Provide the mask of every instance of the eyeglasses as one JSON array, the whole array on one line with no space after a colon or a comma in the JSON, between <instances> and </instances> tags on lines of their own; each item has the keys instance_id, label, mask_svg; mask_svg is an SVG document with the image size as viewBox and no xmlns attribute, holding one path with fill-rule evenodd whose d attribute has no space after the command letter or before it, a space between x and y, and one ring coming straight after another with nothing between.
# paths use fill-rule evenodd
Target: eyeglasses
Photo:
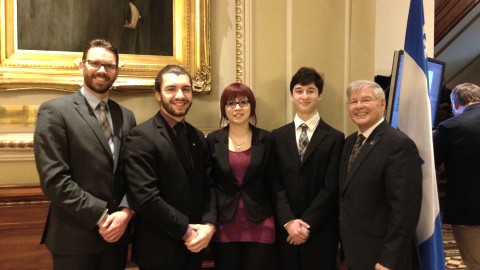
<instances>
[{"instance_id":1,"label":"eyeglasses","mask_svg":"<svg viewBox=\"0 0 480 270\"><path fill-rule=\"evenodd\" d=\"M113 72L117 70L117 65L115 64L106 63L102 63L98 61L92 60L87 60L83 62L86 62L89 67L97 70L101 68L103 66L106 72Z\"/></svg>"},{"instance_id":2,"label":"eyeglasses","mask_svg":"<svg viewBox=\"0 0 480 270\"><path fill-rule=\"evenodd\" d=\"M249 100L244 99L237 102L232 100L226 102L226 107L230 109L236 108L237 104L242 108L247 107L249 104Z\"/></svg>"},{"instance_id":3,"label":"eyeglasses","mask_svg":"<svg viewBox=\"0 0 480 270\"><path fill-rule=\"evenodd\" d=\"M378 99L367 98L363 98L365 99L355 100L351 100L347 102L347 105L351 107L356 105L359 104L359 105L363 104L365 105L377 100Z\"/></svg>"}]
</instances>

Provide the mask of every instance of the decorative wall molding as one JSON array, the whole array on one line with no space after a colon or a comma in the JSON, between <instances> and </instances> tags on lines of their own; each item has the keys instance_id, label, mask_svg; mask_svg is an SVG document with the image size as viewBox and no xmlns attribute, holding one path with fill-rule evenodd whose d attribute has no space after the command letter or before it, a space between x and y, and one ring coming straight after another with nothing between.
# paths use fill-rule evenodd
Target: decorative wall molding
<instances>
[{"instance_id":1,"label":"decorative wall molding","mask_svg":"<svg viewBox=\"0 0 480 270\"><path fill-rule=\"evenodd\" d=\"M236 46L235 48L236 54L235 58L236 62L236 82L243 83L245 82L245 64L244 60L245 54L244 56L245 48L245 27L244 29L245 21L245 8L243 0L235 0L235 18L236 40Z\"/></svg>"},{"instance_id":2,"label":"decorative wall molding","mask_svg":"<svg viewBox=\"0 0 480 270\"><path fill-rule=\"evenodd\" d=\"M33 149L33 133L0 133L0 151L9 150L24 150Z\"/></svg>"}]
</instances>

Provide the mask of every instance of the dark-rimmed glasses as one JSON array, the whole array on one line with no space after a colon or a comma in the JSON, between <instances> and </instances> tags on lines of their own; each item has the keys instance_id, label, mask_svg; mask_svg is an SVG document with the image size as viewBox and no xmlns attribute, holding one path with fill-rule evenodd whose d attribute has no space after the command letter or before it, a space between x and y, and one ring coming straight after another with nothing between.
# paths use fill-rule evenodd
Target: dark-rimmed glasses
<instances>
[{"instance_id":1,"label":"dark-rimmed glasses","mask_svg":"<svg viewBox=\"0 0 480 270\"><path fill-rule=\"evenodd\" d=\"M242 108L247 107L249 104L249 100L245 99L237 102L232 100L226 102L226 107L230 109L236 108L237 104Z\"/></svg>"},{"instance_id":2,"label":"dark-rimmed glasses","mask_svg":"<svg viewBox=\"0 0 480 270\"><path fill-rule=\"evenodd\" d=\"M115 64L106 63L102 63L98 61L92 60L86 60L84 61L90 68L98 70L99 69L103 66L106 72L113 72L117 70L117 65Z\"/></svg>"}]
</instances>

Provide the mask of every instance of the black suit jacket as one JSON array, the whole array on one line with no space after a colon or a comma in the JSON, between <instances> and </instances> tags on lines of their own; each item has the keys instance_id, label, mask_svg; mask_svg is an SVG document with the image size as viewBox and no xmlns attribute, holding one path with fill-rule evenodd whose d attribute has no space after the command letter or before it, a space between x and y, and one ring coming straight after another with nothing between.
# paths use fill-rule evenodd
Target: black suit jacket
<instances>
[{"instance_id":1,"label":"black suit jacket","mask_svg":"<svg viewBox=\"0 0 480 270\"><path fill-rule=\"evenodd\" d=\"M277 163L276 177L274 183L274 198L276 206L276 214L280 227L294 219L301 219L310 225L310 236L308 241L338 242L338 171L339 161L344 142L344 134L334 129L321 119L308 145L302 162L298 150L298 144L296 140L295 126L293 122L272 131L276 151ZM281 227L278 241L286 242L286 231ZM315 252L321 253L321 249Z\"/></svg>"},{"instance_id":2,"label":"black suit jacket","mask_svg":"<svg viewBox=\"0 0 480 270\"><path fill-rule=\"evenodd\" d=\"M444 218L446 223L461 225L480 225L480 161L480 104L474 104L467 107L461 115L449 119L440 123L433 137L434 144L435 162L438 167L443 161L445 164L447 184L446 191L446 206Z\"/></svg>"},{"instance_id":3,"label":"black suit jacket","mask_svg":"<svg viewBox=\"0 0 480 270\"><path fill-rule=\"evenodd\" d=\"M34 136L34 145L35 159L42 190L51 201L51 204L42 241L46 244L50 251L57 254L84 254L102 251L107 244L99 234L97 224L107 207L111 213L117 210L125 195L126 185L124 180L122 156L124 143L126 135L135 124L135 118L131 111L110 100L108 104L112 119L113 125L115 156L113 157L101 127L93 111L80 91L73 94L43 103L39 109ZM125 238L119 241L128 241Z\"/></svg>"},{"instance_id":4,"label":"black suit jacket","mask_svg":"<svg viewBox=\"0 0 480 270\"><path fill-rule=\"evenodd\" d=\"M413 269L417 260L411 255L415 253L415 232L420 212L422 189L422 181L421 162L415 143L403 133L391 127L387 122L383 121L369 136L361 149L350 170L346 173L347 163L358 133L352 134L347 138L342 156L340 168L340 231L344 250L347 262L352 270L361 269L374 269L374 265L378 262L390 269Z\"/></svg>"},{"instance_id":5,"label":"black suit jacket","mask_svg":"<svg viewBox=\"0 0 480 270\"><path fill-rule=\"evenodd\" d=\"M207 143L209 147L212 167L211 177L212 177L217 195L218 204L217 208L219 220L225 222L231 220L237 208L238 202L242 196L245 206L247 215L249 219L255 222L259 222L273 215L271 203L271 186L273 175L273 162L271 154L272 140L269 132L250 125L252 132L251 160L242 185L239 185L233 176L230 170L228 155L228 127L210 133L207 137Z\"/></svg>"},{"instance_id":6,"label":"black suit jacket","mask_svg":"<svg viewBox=\"0 0 480 270\"><path fill-rule=\"evenodd\" d=\"M189 171L179 156L171 136L172 131L158 112L154 117L137 126L130 132L126 144L126 150L125 171L128 184L128 197L136 215L136 220L133 241L133 258L141 267L164 267L184 264L189 253L182 239L187 230L189 224L208 222L215 224L216 220L214 210L215 195L210 193L210 181L208 175L208 153L204 135L188 123L186 125L190 146L193 167Z\"/></svg>"}]
</instances>

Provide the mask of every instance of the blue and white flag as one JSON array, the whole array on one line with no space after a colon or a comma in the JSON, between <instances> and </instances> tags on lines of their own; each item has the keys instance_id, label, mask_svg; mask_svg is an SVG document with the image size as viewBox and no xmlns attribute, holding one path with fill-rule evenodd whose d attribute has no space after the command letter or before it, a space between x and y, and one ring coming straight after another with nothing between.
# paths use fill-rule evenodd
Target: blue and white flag
<instances>
[{"instance_id":1,"label":"blue and white flag","mask_svg":"<svg viewBox=\"0 0 480 270\"><path fill-rule=\"evenodd\" d=\"M404 56L398 114L398 128L408 135L416 144L423 162L422 166L423 180L423 194L420 218L417 227L417 234L421 259L422 270L430 270L445 269L444 253L439 206L433 150L431 109L428 92L426 45L426 39L424 31L424 13L422 0L411 0L408 19L404 49Z\"/></svg>"}]
</instances>

